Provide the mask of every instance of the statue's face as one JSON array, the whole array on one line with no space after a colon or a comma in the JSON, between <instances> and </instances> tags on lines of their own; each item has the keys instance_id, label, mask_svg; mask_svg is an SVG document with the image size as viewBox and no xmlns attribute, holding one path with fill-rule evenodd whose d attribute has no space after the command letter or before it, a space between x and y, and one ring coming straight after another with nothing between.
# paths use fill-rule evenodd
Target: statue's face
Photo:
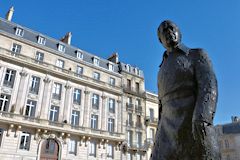
<instances>
[{"instance_id":1,"label":"statue's face","mask_svg":"<svg viewBox=\"0 0 240 160\"><path fill-rule=\"evenodd\" d=\"M169 21L165 21L161 23L158 29L158 37L160 41L167 50L171 50L177 47L181 40L181 35L179 30L177 26L173 23Z\"/></svg>"}]
</instances>

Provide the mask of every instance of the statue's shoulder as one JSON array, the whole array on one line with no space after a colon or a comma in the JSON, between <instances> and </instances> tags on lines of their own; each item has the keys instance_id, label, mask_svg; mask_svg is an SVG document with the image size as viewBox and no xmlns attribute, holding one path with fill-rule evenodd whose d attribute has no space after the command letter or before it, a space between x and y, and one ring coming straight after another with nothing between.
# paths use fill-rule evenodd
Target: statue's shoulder
<instances>
[{"instance_id":1,"label":"statue's shoulder","mask_svg":"<svg viewBox=\"0 0 240 160\"><path fill-rule=\"evenodd\" d=\"M202 65L203 64L211 65L211 61L208 55L208 54L204 49L200 48L195 48L197 49L190 49L190 52L189 52L191 56L193 61L195 64L199 64L199 61Z\"/></svg>"},{"instance_id":2,"label":"statue's shoulder","mask_svg":"<svg viewBox=\"0 0 240 160\"><path fill-rule=\"evenodd\" d=\"M209 59L208 56L208 55L207 51L201 48L192 48L194 49L190 49L189 52L190 56L192 56L195 60L195 58L198 59Z\"/></svg>"}]
</instances>

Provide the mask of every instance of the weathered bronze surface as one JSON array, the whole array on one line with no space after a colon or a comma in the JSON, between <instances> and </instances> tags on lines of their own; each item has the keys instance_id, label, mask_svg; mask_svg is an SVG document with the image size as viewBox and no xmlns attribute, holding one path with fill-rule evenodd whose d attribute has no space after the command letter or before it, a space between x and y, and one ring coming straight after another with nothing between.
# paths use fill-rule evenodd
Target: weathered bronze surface
<instances>
[{"instance_id":1,"label":"weathered bronze surface","mask_svg":"<svg viewBox=\"0 0 240 160\"><path fill-rule=\"evenodd\" d=\"M216 105L218 93L217 88L217 83L215 75L213 71L211 63L206 52L202 49L189 49L181 43L181 33L176 25L172 22L167 20L161 23L158 29L158 36L161 43L166 48L158 74L158 85L159 107L159 119L155 142L151 156L153 160L219 160L220 158L219 150L217 142L217 138L213 126L213 120L216 109Z\"/></svg>"}]
</instances>

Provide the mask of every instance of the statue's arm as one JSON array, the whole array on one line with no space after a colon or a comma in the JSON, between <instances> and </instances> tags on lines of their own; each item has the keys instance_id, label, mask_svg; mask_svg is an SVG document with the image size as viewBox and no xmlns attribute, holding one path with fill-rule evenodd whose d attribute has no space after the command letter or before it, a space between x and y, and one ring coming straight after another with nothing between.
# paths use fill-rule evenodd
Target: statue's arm
<instances>
[{"instance_id":1,"label":"statue's arm","mask_svg":"<svg viewBox=\"0 0 240 160\"><path fill-rule=\"evenodd\" d=\"M196 99L195 108L193 114L193 123L201 123L207 125L211 125L213 124L213 120L216 109L217 97L218 96L217 83L216 77L213 70L211 62L206 53L201 49L197 49L195 53L194 54L195 77L197 85L196 94Z\"/></svg>"}]
</instances>

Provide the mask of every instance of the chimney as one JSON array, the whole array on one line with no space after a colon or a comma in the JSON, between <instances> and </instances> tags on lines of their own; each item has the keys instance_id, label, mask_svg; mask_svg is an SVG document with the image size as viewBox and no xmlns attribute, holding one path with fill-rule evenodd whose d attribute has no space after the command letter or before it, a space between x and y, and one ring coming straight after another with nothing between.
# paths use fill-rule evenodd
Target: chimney
<instances>
[{"instance_id":1,"label":"chimney","mask_svg":"<svg viewBox=\"0 0 240 160\"><path fill-rule=\"evenodd\" d=\"M64 37L60 39L61 41L69 45L71 44L71 40L72 34L71 32L68 32Z\"/></svg>"},{"instance_id":2,"label":"chimney","mask_svg":"<svg viewBox=\"0 0 240 160\"><path fill-rule=\"evenodd\" d=\"M116 53L118 52L114 53L107 59L110 61L114 63L118 63L119 62L118 57L118 53Z\"/></svg>"},{"instance_id":3,"label":"chimney","mask_svg":"<svg viewBox=\"0 0 240 160\"><path fill-rule=\"evenodd\" d=\"M6 20L11 21L12 19L12 18L14 11L14 7L12 6L9 10L6 15Z\"/></svg>"}]
</instances>

